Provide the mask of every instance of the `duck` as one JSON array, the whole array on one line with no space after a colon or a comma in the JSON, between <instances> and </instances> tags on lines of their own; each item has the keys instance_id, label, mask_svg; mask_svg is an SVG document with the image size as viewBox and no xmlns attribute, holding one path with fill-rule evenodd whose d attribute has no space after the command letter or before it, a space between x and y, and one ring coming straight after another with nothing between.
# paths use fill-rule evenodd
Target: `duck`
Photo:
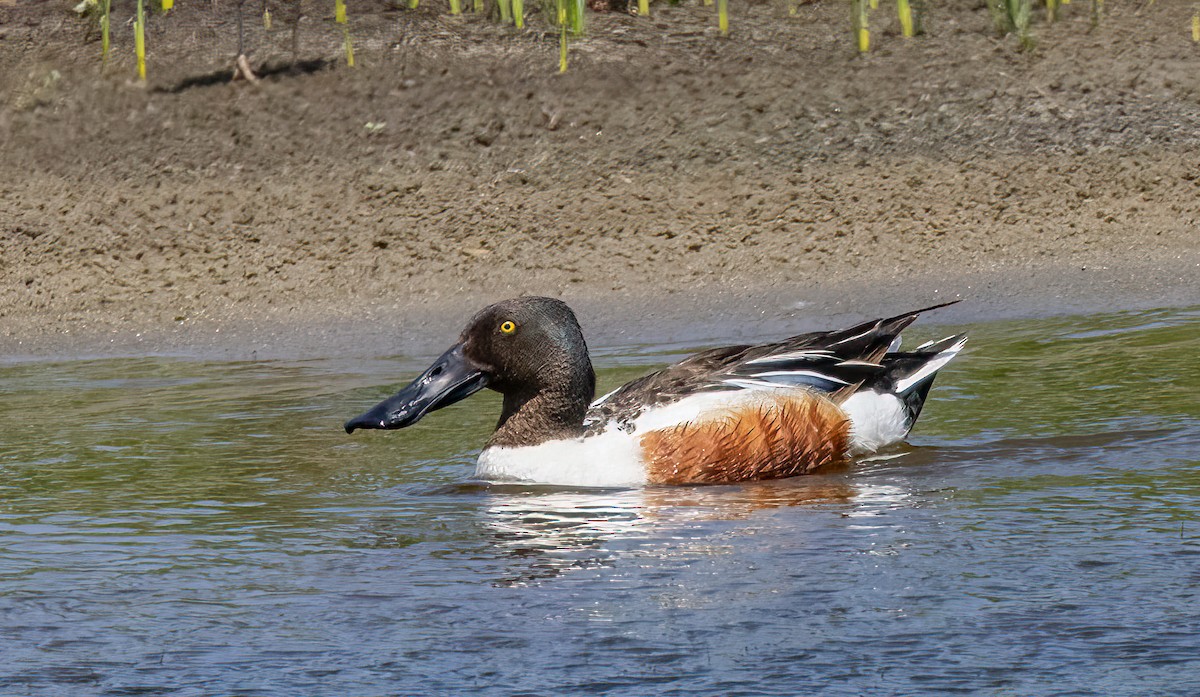
<instances>
[{"instance_id":1,"label":"duck","mask_svg":"<svg viewBox=\"0 0 1200 697\"><path fill-rule=\"evenodd\" d=\"M596 379L580 323L568 305L555 298L524 296L491 304L472 316L456 342L402 390L344 424L347 434L360 429L396 430L412 426L431 412L460 401L487 387L504 397L498 423L478 456L475 478L492 482L517 482L574 487L629 487L722 484L792 477L818 472L901 443L914 427L937 374L966 345L967 335L957 334L900 352L900 333L925 312L954 304L957 300L832 331L808 332L773 342L711 348L632 381L594 400Z\"/></svg>"}]
</instances>

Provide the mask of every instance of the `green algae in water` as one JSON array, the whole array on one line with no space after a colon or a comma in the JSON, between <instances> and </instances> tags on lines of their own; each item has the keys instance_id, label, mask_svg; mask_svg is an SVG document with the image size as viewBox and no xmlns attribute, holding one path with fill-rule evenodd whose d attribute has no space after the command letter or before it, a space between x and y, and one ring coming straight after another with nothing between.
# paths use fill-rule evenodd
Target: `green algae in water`
<instances>
[{"instance_id":1,"label":"green algae in water","mask_svg":"<svg viewBox=\"0 0 1200 697\"><path fill-rule=\"evenodd\" d=\"M1053 683L1064 691L1107 694L1200 692L1194 574L1200 547L1200 371L1200 313L1193 308L950 327L922 324L907 331L908 345L964 330L972 336L966 352L942 372L907 448L827 475L741 486L598 492L468 484L475 457L500 413L497 396L485 392L402 431L345 436L340 424L426 367L426 358L236 363L154 358L0 364L0 607L5 619L0 655L0 691L31 695L104 692L297 694L513 693L535 684L552 694L601 689L642 694L753 691L820 694L967 692L1025 694ZM599 352L599 393L679 357L650 348Z\"/></svg>"}]
</instances>

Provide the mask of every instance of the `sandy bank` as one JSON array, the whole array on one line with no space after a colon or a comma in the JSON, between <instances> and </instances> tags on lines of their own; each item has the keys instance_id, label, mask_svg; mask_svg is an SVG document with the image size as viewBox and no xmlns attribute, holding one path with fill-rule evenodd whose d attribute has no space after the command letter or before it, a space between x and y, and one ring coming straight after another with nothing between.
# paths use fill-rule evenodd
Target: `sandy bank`
<instances>
[{"instance_id":1,"label":"sandy bank","mask_svg":"<svg viewBox=\"0 0 1200 697\"><path fill-rule=\"evenodd\" d=\"M1061 23L1039 26L1038 49L1027 53L990 33L983 8L937 8L928 37L905 43L884 20L876 52L862 58L849 49L841 4L817 1L795 22L778 18L769 6L746 7L728 42L710 36L703 7L663 7L653 28L623 15L597 15L566 76L554 74L554 42L486 24L365 3L354 16L361 66L270 79L256 87L222 84L171 91L187 78L220 69L229 59L229 31L216 31L199 52L195 40L207 2L157 22L150 89L127 86L123 52L102 76L84 32L53 3L2 8L0 145L0 355L162 353L249 356L435 351L475 307L523 291L561 296L579 308L594 344L685 342L788 332L964 295L972 301L938 316L945 322L1200 302L1200 81L1189 36L1163 31L1188 22L1184 3L1159 3L1154 13L1111 7L1111 23L1089 32L1086 8L1068 9ZM306 25L306 59L337 55L321 17ZM283 60L287 36L252 32L256 61Z\"/></svg>"}]
</instances>

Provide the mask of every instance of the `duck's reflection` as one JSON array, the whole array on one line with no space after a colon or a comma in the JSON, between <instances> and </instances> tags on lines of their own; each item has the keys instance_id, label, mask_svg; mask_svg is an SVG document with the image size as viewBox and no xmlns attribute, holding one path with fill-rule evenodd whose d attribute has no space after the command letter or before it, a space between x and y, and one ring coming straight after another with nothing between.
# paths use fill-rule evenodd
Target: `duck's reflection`
<instances>
[{"instance_id":1,"label":"duck's reflection","mask_svg":"<svg viewBox=\"0 0 1200 697\"><path fill-rule=\"evenodd\" d=\"M653 540L656 556L666 552L689 553L686 529L711 522L747 519L760 510L797 506L846 505L860 495L855 486L840 475L820 475L789 480L743 484L738 486L654 488L627 490L567 490L542 487L490 486L486 492L487 501L481 508L481 523L494 548L502 549L515 563L510 567L511 573L498 580L498 585L530 585L579 569L611 566L622 554L643 551L647 540Z\"/></svg>"}]
</instances>

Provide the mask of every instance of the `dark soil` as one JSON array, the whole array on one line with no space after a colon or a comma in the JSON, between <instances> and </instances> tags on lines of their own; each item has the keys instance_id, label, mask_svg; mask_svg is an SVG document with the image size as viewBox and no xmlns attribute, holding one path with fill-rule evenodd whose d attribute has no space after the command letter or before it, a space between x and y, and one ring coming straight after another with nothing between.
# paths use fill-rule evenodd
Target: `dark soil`
<instances>
[{"instance_id":1,"label":"dark soil","mask_svg":"<svg viewBox=\"0 0 1200 697\"><path fill-rule=\"evenodd\" d=\"M87 352L157 336L147 350L201 346L219 329L256 344L379 351L389 336L449 331L475 305L523 291L564 296L599 318L637 318L607 337L633 341L667 306L696 322L755 306L776 316L828 312L875 315L965 292L994 311L1020 296L1025 311L1068 306L1101 309L1131 304L1200 303L1200 51L1190 38L1191 2L1113 3L1099 27L1091 27L1089 2L1067 4L1057 24L1037 18L1033 50L995 32L982 2L935 3L923 37L903 39L887 0L874 14L873 51L859 56L851 40L846 3L826 0L801 5L793 18L779 4L733 4L730 37L719 37L712 7L655 3L649 20L622 13L589 14L588 36L572 44L570 71L557 74L557 41L532 4L525 32L471 16L453 17L428 0L416 12L379 2L349 3L357 67L345 67L332 10L308 1L293 55L288 5L277 9L272 31L262 30L257 0L247 3L245 46L264 79L255 84L228 81L237 51L237 22L229 0L180 0L176 10L149 22L149 82L141 87L134 78L130 1L114 2L114 57L102 68L94 20L76 18L69 2L0 2L0 353Z\"/></svg>"}]
</instances>

